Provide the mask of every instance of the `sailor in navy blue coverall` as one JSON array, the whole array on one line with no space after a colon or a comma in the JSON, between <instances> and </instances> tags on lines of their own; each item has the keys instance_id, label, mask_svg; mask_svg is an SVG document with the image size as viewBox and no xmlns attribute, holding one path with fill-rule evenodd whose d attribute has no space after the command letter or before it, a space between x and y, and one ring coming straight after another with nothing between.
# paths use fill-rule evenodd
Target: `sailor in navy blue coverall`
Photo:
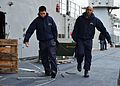
<instances>
[{"instance_id":1,"label":"sailor in navy blue coverall","mask_svg":"<svg viewBox=\"0 0 120 86\"><path fill-rule=\"evenodd\" d=\"M30 25L27 31L26 32L25 39L24 37L24 42L27 48L29 45L29 40L31 36L34 32L36 29L37 40L39 41L40 55L42 61L43 67L44 65L45 75L47 76L51 76L51 78L55 78L56 74L57 74L57 70L56 55L56 50L57 34L57 28L55 23L52 17L48 16L48 13L46 12L46 8L45 6L41 6L40 8L39 6L39 10L38 17L34 19L32 23Z\"/></svg>"},{"instance_id":2,"label":"sailor in navy blue coverall","mask_svg":"<svg viewBox=\"0 0 120 86\"><path fill-rule=\"evenodd\" d=\"M100 44L100 50L102 51L103 50L107 50L107 43L105 38L104 35L103 36L101 32L99 36Z\"/></svg>"},{"instance_id":3,"label":"sailor in navy blue coverall","mask_svg":"<svg viewBox=\"0 0 120 86\"><path fill-rule=\"evenodd\" d=\"M113 46L111 40L111 38L109 34L101 21L96 17L95 16L93 13L93 7L89 6L86 8L86 12L84 12L81 16L80 15L77 19L75 23L73 32L72 33L72 37L75 42L76 42L75 55L76 56L78 65L77 66L77 70L80 72L82 68L81 68L83 60L84 60L84 77L89 77L88 71L90 70L92 55L91 56L92 48L92 41L93 43L92 39L94 38L95 30L95 26L97 29L97 30L101 32L105 37L110 45Z\"/></svg>"}]
</instances>

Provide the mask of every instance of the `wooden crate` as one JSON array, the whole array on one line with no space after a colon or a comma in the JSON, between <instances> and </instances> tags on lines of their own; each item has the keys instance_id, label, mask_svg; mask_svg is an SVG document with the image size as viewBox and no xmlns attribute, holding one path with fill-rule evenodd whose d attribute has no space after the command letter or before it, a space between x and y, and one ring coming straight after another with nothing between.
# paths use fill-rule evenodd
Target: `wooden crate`
<instances>
[{"instance_id":1,"label":"wooden crate","mask_svg":"<svg viewBox=\"0 0 120 86\"><path fill-rule=\"evenodd\" d=\"M0 73L17 73L18 69L18 41L15 39L0 39Z\"/></svg>"},{"instance_id":2,"label":"wooden crate","mask_svg":"<svg viewBox=\"0 0 120 86\"><path fill-rule=\"evenodd\" d=\"M15 68L0 68L0 72L1 74L5 74L8 73L6 74L11 73L9 74L14 73L18 73L18 70Z\"/></svg>"}]
</instances>

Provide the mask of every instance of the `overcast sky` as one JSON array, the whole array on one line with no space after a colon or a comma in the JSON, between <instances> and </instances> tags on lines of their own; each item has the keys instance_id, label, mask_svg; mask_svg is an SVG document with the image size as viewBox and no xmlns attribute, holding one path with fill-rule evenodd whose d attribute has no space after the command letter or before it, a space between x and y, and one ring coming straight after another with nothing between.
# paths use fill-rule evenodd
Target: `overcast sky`
<instances>
[{"instance_id":1,"label":"overcast sky","mask_svg":"<svg viewBox=\"0 0 120 86\"><path fill-rule=\"evenodd\" d=\"M74 2L84 7L84 6L88 6L88 0L73 0ZM115 10L114 9L113 14L116 14L120 19L120 9L119 10ZM114 4L115 6L119 6L120 8L120 1L119 3L120 0L114 0Z\"/></svg>"}]
</instances>

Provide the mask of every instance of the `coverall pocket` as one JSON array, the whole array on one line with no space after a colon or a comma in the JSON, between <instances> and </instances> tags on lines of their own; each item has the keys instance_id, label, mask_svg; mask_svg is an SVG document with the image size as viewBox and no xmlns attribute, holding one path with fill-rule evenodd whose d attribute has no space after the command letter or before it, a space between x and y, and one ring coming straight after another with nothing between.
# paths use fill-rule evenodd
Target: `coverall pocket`
<instances>
[{"instance_id":1,"label":"coverall pocket","mask_svg":"<svg viewBox=\"0 0 120 86\"><path fill-rule=\"evenodd\" d=\"M51 40L50 42L50 46L51 46L55 47L56 45L56 44L55 40Z\"/></svg>"}]
</instances>

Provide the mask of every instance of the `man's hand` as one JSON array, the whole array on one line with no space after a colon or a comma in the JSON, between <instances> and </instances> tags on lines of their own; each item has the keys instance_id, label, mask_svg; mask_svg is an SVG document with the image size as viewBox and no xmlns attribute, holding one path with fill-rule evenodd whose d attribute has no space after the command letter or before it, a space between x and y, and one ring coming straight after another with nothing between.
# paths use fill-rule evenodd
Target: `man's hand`
<instances>
[{"instance_id":1,"label":"man's hand","mask_svg":"<svg viewBox=\"0 0 120 86\"><path fill-rule=\"evenodd\" d=\"M25 42L25 46L28 47L29 47L29 42Z\"/></svg>"}]
</instances>

